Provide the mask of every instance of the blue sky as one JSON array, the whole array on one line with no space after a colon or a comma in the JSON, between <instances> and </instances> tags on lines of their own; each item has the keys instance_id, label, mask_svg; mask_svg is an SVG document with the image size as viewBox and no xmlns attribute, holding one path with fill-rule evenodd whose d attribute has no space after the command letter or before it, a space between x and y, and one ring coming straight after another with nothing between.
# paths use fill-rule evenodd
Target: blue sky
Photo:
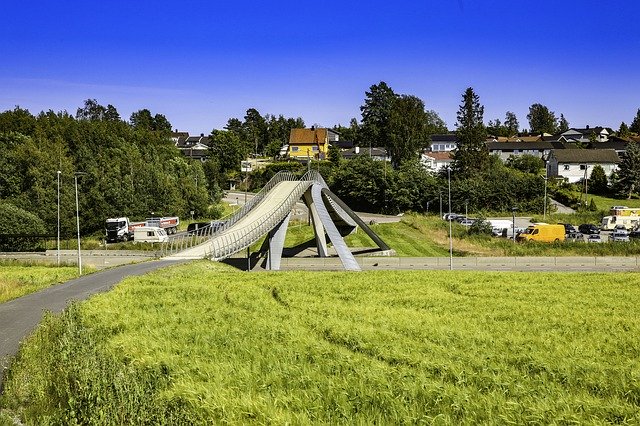
<instances>
[{"instance_id":1,"label":"blue sky","mask_svg":"<svg viewBox=\"0 0 640 426\"><path fill-rule=\"evenodd\" d=\"M0 31L0 111L20 106L34 113L47 109L74 111L88 98L96 98L102 105L113 104L127 120L132 112L142 108L166 115L175 128L193 133L207 133L224 125L229 117L243 118L246 109L253 107L263 113L303 117L307 125L347 124L352 116L359 119L365 91L372 85L384 80L398 93L417 95L453 129L463 90L471 85L485 107L485 120L504 117L506 110L515 112L523 128L529 127L526 118L529 105L540 102L568 119L572 127L603 125L617 128L622 120L629 125L640 105L640 1L505 1L501 0L379 1L358 2L338 1L149 1L25 1L2 4L4 18Z\"/></svg>"}]
</instances>

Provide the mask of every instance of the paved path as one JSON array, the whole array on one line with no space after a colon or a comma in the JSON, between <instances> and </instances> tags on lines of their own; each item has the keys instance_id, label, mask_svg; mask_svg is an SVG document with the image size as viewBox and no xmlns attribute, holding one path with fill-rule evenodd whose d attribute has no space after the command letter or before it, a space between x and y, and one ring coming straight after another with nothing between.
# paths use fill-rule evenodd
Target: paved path
<instances>
[{"instance_id":1,"label":"paved path","mask_svg":"<svg viewBox=\"0 0 640 426\"><path fill-rule=\"evenodd\" d=\"M159 268L179 263L175 261L159 260L117 267L81 277L62 284L49 287L39 292L30 294L8 302L0 304L0 391L2 387L2 378L11 358L18 352L20 342L34 329L41 319L44 311L60 312L68 305L71 300L84 300L97 293L107 291L124 278L133 275L141 275Z\"/></svg>"}]
</instances>

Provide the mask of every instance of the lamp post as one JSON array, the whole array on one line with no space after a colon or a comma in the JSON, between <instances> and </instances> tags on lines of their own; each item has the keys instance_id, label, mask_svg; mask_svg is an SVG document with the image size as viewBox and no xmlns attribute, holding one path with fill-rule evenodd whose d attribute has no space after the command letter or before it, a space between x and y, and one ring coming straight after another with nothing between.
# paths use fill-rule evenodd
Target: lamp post
<instances>
[{"instance_id":1,"label":"lamp post","mask_svg":"<svg viewBox=\"0 0 640 426\"><path fill-rule=\"evenodd\" d=\"M586 163L585 166L585 171L584 175L585 187L585 211L588 207L587 199L588 195L588 172L587 174L588 169L588 165Z\"/></svg>"},{"instance_id":2,"label":"lamp post","mask_svg":"<svg viewBox=\"0 0 640 426\"><path fill-rule=\"evenodd\" d=\"M516 240L515 227L515 212L518 210L517 207L512 207L512 236L514 244Z\"/></svg>"},{"instance_id":3,"label":"lamp post","mask_svg":"<svg viewBox=\"0 0 640 426\"><path fill-rule=\"evenodd\" d=\"M60 267L60 178L61 172L59 169L57 172L57 266Z\"/></svg>"},{"instance_id":4,"label":"lamp post","mask_svg":"<svg viewBox=\"0 0 640 426\"><path fill-rule=\"evenodd\" d=\"M545 163L545 167L544 186L544 190L543 211L543 221L546 221L547 199L547 190L548 170L548 165L549 164Z\"/></svg>"},{"instance_id":5,"label":"lamp post","mask_svg":"<svg viewBox=\"0 0 640 426\"><path fill-rule=\"evenodd\" d=\"M465 219L468 219L468 204L469 200L467 199L465 199Z\"/></svg>"},{"instance_id":6,"label":"lamp post","mask_svg":"<svg viewBox=\"0 0 640 426\"><path fill-rule=\"evenodd\" d=\"M449 166L447 169L448 179L448 189L449 209L449 213L448 217L449 223L449 243L450 265L450 270L453 270L453 258L452 251L453 253L452 232L452 218L451 195L451 185L450 172L451 170Z\"/></svg>"},{"instance_id":7,"label":"lamp post","mask_svg":"<svg viewBox=\"0 0 640 426\"><path fill-rule=\"evenodd\" d=\"M79 216L78 188L78 177L87 174L82 172L74 172L75 192L76 211L77 227L77 249L78 263L79 275L82 275L82 269L81 250Z\"/></svg>"}]
</instances>

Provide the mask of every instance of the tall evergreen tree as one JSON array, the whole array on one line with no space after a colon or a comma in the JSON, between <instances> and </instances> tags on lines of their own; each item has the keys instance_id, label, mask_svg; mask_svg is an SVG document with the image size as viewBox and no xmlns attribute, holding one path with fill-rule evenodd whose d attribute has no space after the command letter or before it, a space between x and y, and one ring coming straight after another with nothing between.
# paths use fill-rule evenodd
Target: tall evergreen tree
<instances>
[{"instance_id":1,"label":"tall evergreen tree","mask_svg":"<svg viewBox=\"0 0 640 426\"><path fill-rule=\"evenodd\" d=\"M618 192L625 195L629 198L640 189L640 146L634 142L629 142L627 146L625 154L624 154L617 173L618 177Z\"/></svg>"},{"instance_id":2,"label":"tall evergreen tree","mask_svg":"<svg viewBox=\"0 0 640 426\"><path fill-rule=\"evenodd\" d=\"M485 141L487 135L483 120L484 107L480 104L478 95L474 91L472 87L467 88L462 97L462 101L457 114L457 129L456 133L458 142L457 148L454 154L453 168L456 174L465 177L469 177L484 171L489 162L489 154Z\"/></svg>"},{"instance_id":3,"label":"tall evergreen tree","mask_svg":"<svg viewBox=\"0 0 640 426\"><path fill-rule=\"evenodd\" d=\"M629 136L630 134L630 130L626 123L625 122L621 122L618 132L618 136L622 138L625 138Z\"/></svg>"},{"instance_id":4,"label":"tall evergreen tree","mask_svg":"<svg viewBox=\"0 0 640 426\"><path fill-rule=\"evenodd\" d=\"M360 108L362 115L360 133L362 137L360 142L365 145L376 146L385 146L389 139L389 122L394 101L397 96L391 88L382 80L379 84L370 86L370 91L365 92L365 103Z\"/></svg>"},{"instance_id":5,"label":"tall evergreen tree","mask_svg":"<svg viewBox=\"0 0 640 426\"><path fill-rule=\"evenodd\" d=\"M636 134L640 135L640 107L637 111L636 115L633 120L630 127L629 128L630 131Z\"/></svg>"},{"instance_id":6,"label":"tall evergreen tree","mask_svg":"<svg viewBox=\"0 0 640 426\"><path fill-rule=\"evenodd\" d=\"M519 123L515 114L516 113L510 112L512 111L507 111L505 116L505 120L504 125L507 130L508 135L506 136L512 136L518 134L519 130Z\"/></svg>"},{"instance_id":7,"label":"tall evergreen tree","mask_svg":"<svg viewBox=\"0 0 640 426\"><path fill-rule=\"evenodd\" d=\"M530 106L527 117L530 127L530 132L533 134L537 134L546 133L553 134L557 132L557 120L554 112L549 110L545 105L537 103Z\"/></svg>"},{"instance_id":8,"label":"tall evergreen tree","mask_svg":"<svg viewBox=\"0 0 640 426\"><path fill-rule=\"evenodd\" d=\"M588 183L590 192L597 194L606 194L608 189L608 180L605 172L602 166L596 164L593 168Z\"/></svg>"},{"instance_id":9,"label":"tall evergreen tree","mask_svg":"<svg viewBox=\"0 0 640 426\"><path fill-rule=\"evenodd\" d=\"M569 129L569 123L566 119L562 113L561 113L558 125L558 132L562 133L568 131Z\"/></svg>"}]
</instances>

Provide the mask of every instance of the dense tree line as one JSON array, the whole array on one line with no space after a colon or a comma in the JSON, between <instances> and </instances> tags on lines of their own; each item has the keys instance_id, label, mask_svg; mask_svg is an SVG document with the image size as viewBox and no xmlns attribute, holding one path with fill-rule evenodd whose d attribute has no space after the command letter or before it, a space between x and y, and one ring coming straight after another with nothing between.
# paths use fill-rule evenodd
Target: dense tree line
<instances>
[{"instance_id":1,"label":"dense tree line","mask_svg":"<svg viewBox=\"0 0 640 426\"><path fill-rule=\"evenodd\" d=\"M142 219L151 215L172 215L187 216L192 209L197 215L206 215L211 200L201 163L188 161L174 146L169 136L171 127L167 119L160 114L153 115L146 109L132 114L131 122L123 121L113 106L102 107L94 100L88 100L74 117L65 112L42 112L36 116L19 107L0 113L0 148L3 154L0 158L0 201L33 214L44 222L46 233L55 234L57 226L57 202L58 170L60 174L61 227L63 235L72 235L75 228L75 197L74 176L78 174L78 192L81 232L85 234L102 230L105 218L117 216L128 216L134 219ZM16 228L8 224L3 224L4 233L11 233Z\"/></svg>"}]
</instances>

